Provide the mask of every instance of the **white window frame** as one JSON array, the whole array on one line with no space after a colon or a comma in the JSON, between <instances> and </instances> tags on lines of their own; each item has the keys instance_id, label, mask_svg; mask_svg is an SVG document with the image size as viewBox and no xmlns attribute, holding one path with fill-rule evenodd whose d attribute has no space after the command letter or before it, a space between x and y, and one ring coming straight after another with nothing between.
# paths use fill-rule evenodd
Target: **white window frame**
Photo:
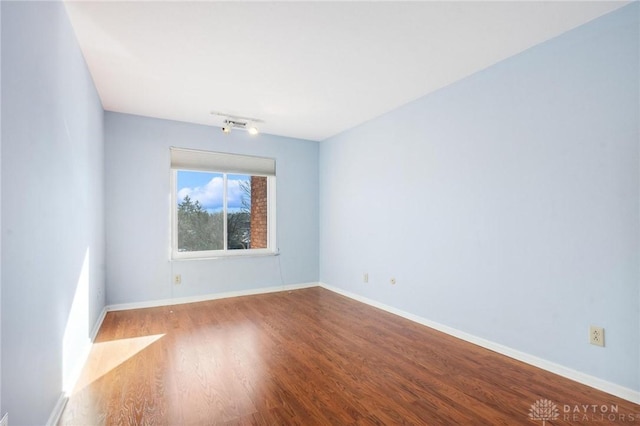
<instances>
[{"instance_id":1,"label":"white window frame","mask_svg":"<svg viewBox=\"0 0 640 426\"><path fill-rule=\"evenodd\" d=\"M237 171L223 167L200 165L194 168L186 166L171 166L171 260L192 259L204 259L261 256L276 255L278 251L276 239L276 179L274 162L274 171L272 176L259 172L252 172L251 169L241 168ZM178 216L177 179L178 171L192 171L223 174L224 183L223 210L223 250L178 251ZM267 178L267 248L247 249L227 249L227 174L238 174L252 176L263 176ZM262 158L231 154L213 153L200 151L172 148L172 156L173 150L186 152L187 156L201 152L205 155L210 154L217 154L230 157L232 161L236 159L241 162L245 159L249 160Z\"/></svg>"}]
</instances>

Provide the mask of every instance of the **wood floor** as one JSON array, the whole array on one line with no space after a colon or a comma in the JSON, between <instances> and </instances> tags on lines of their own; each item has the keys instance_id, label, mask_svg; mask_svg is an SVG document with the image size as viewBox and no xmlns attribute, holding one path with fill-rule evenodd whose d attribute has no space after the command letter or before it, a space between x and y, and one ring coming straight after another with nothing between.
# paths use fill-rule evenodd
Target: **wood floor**
<instances>
[{"instance_id":1,"label":"wood floor","mask_svg":"<svg viewBox=\"0 0 640 426\"><path fill-rule=\"evenodd\" d=\"M557 376L317 287L302 290L140 310L110 312L105 319L81 378L60 419L60 425L209 425L218 424L241 425L386 425L405 424L428 425L543 425L529 417L531 405L542 398L557 404L559 416L545 425L588 424L640 424L640 406ZM594 413L564 413L565 404L573 410L575 405L617 406L617 416L602 419L600 409Z\"/></svg>"}]
</instances>

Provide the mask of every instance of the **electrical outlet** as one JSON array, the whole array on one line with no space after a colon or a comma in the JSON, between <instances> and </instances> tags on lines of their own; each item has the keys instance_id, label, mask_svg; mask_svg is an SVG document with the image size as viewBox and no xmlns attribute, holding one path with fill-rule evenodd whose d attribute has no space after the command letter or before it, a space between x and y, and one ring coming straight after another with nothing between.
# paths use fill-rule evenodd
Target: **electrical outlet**
<instances>
[{"instance_id":1,"label":"electrical outlet","mask_svg":"<svg viewBox=\"0 0 640 426\"><path fill-rule=\"evenodd\" d=\"M604 347L604 328L595 326L590 326L589 333L589 340L590 344L596 345L599 346Z\"/></svg>"},{"instance_id":2,"label":"electrical outlet","mask_svg":"<svg viewBox=\"0 0 640 426\"><path fill-rule=\"evenodd\" d=\"M391 284L394 285L396 284L396 280L395 278L391 278L390 281Z\"/></svg>"},{"instance_id":3,"label":"electrical outlet","mask_svg":"<svg viewBox=\"0 0 640 426\"><path fill-rule=\"evenodd\" d=\"M181 284L181 274L176 274L174 278L174 284L179 285L177 284Z\"/></svg>"},{"instance_id":4,"label":"electrical outlet","mask_svg":"<svg viewBox=\"0 0 640 426\"><path fill-rule=\"evenodd\" d=\"M369 278L368 273L364 273L363 277L363 281L364 283L368 283L369 282Z\"/></svg>"}]
</instances>

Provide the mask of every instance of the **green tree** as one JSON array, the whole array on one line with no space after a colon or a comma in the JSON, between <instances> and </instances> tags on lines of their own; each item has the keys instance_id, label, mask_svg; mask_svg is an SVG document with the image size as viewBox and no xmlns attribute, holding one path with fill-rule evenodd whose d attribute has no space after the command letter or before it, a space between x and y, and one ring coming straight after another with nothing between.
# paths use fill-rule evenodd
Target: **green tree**
<instances>
[{"instance_id":1,"label":"green tree","mask_svg":"<svg viewBox=\"0 0 640 426\"><path fill-rule=\"evenodd\" d=\"M178 204L178 250L183 251L218 250L223 248L223 226L221 213L208 213L202 206L199 201L192 202L189 196L185 196L182 202Z\"/></svg>"}]
</instances>

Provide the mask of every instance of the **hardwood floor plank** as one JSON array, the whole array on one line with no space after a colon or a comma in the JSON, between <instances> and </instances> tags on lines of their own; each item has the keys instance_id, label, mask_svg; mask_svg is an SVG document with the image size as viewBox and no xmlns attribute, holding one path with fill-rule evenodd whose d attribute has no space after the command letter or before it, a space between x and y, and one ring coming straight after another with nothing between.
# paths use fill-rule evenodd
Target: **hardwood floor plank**
<instances>
[{"instance_id":1,"label":"hardwood floor plank","mask_svg":"<svg viewBox=\"0 0 640 426\"><path fill-rule=\"evenodd\" d=\"M86 365L61 417L59 425L376 425L402 424L423 425L492 425L535 424L528 416L531 405L540 399L549 399L560 406L581 404L616 405L620 413L636 416L640 424L640 406L604 393L320 288L300 290L164 307L107 313ZM547 425L581 423L563 412L559 419L546 421ZM630 424L617 418L607 424Z\"/></svg>"}]
</instances>

